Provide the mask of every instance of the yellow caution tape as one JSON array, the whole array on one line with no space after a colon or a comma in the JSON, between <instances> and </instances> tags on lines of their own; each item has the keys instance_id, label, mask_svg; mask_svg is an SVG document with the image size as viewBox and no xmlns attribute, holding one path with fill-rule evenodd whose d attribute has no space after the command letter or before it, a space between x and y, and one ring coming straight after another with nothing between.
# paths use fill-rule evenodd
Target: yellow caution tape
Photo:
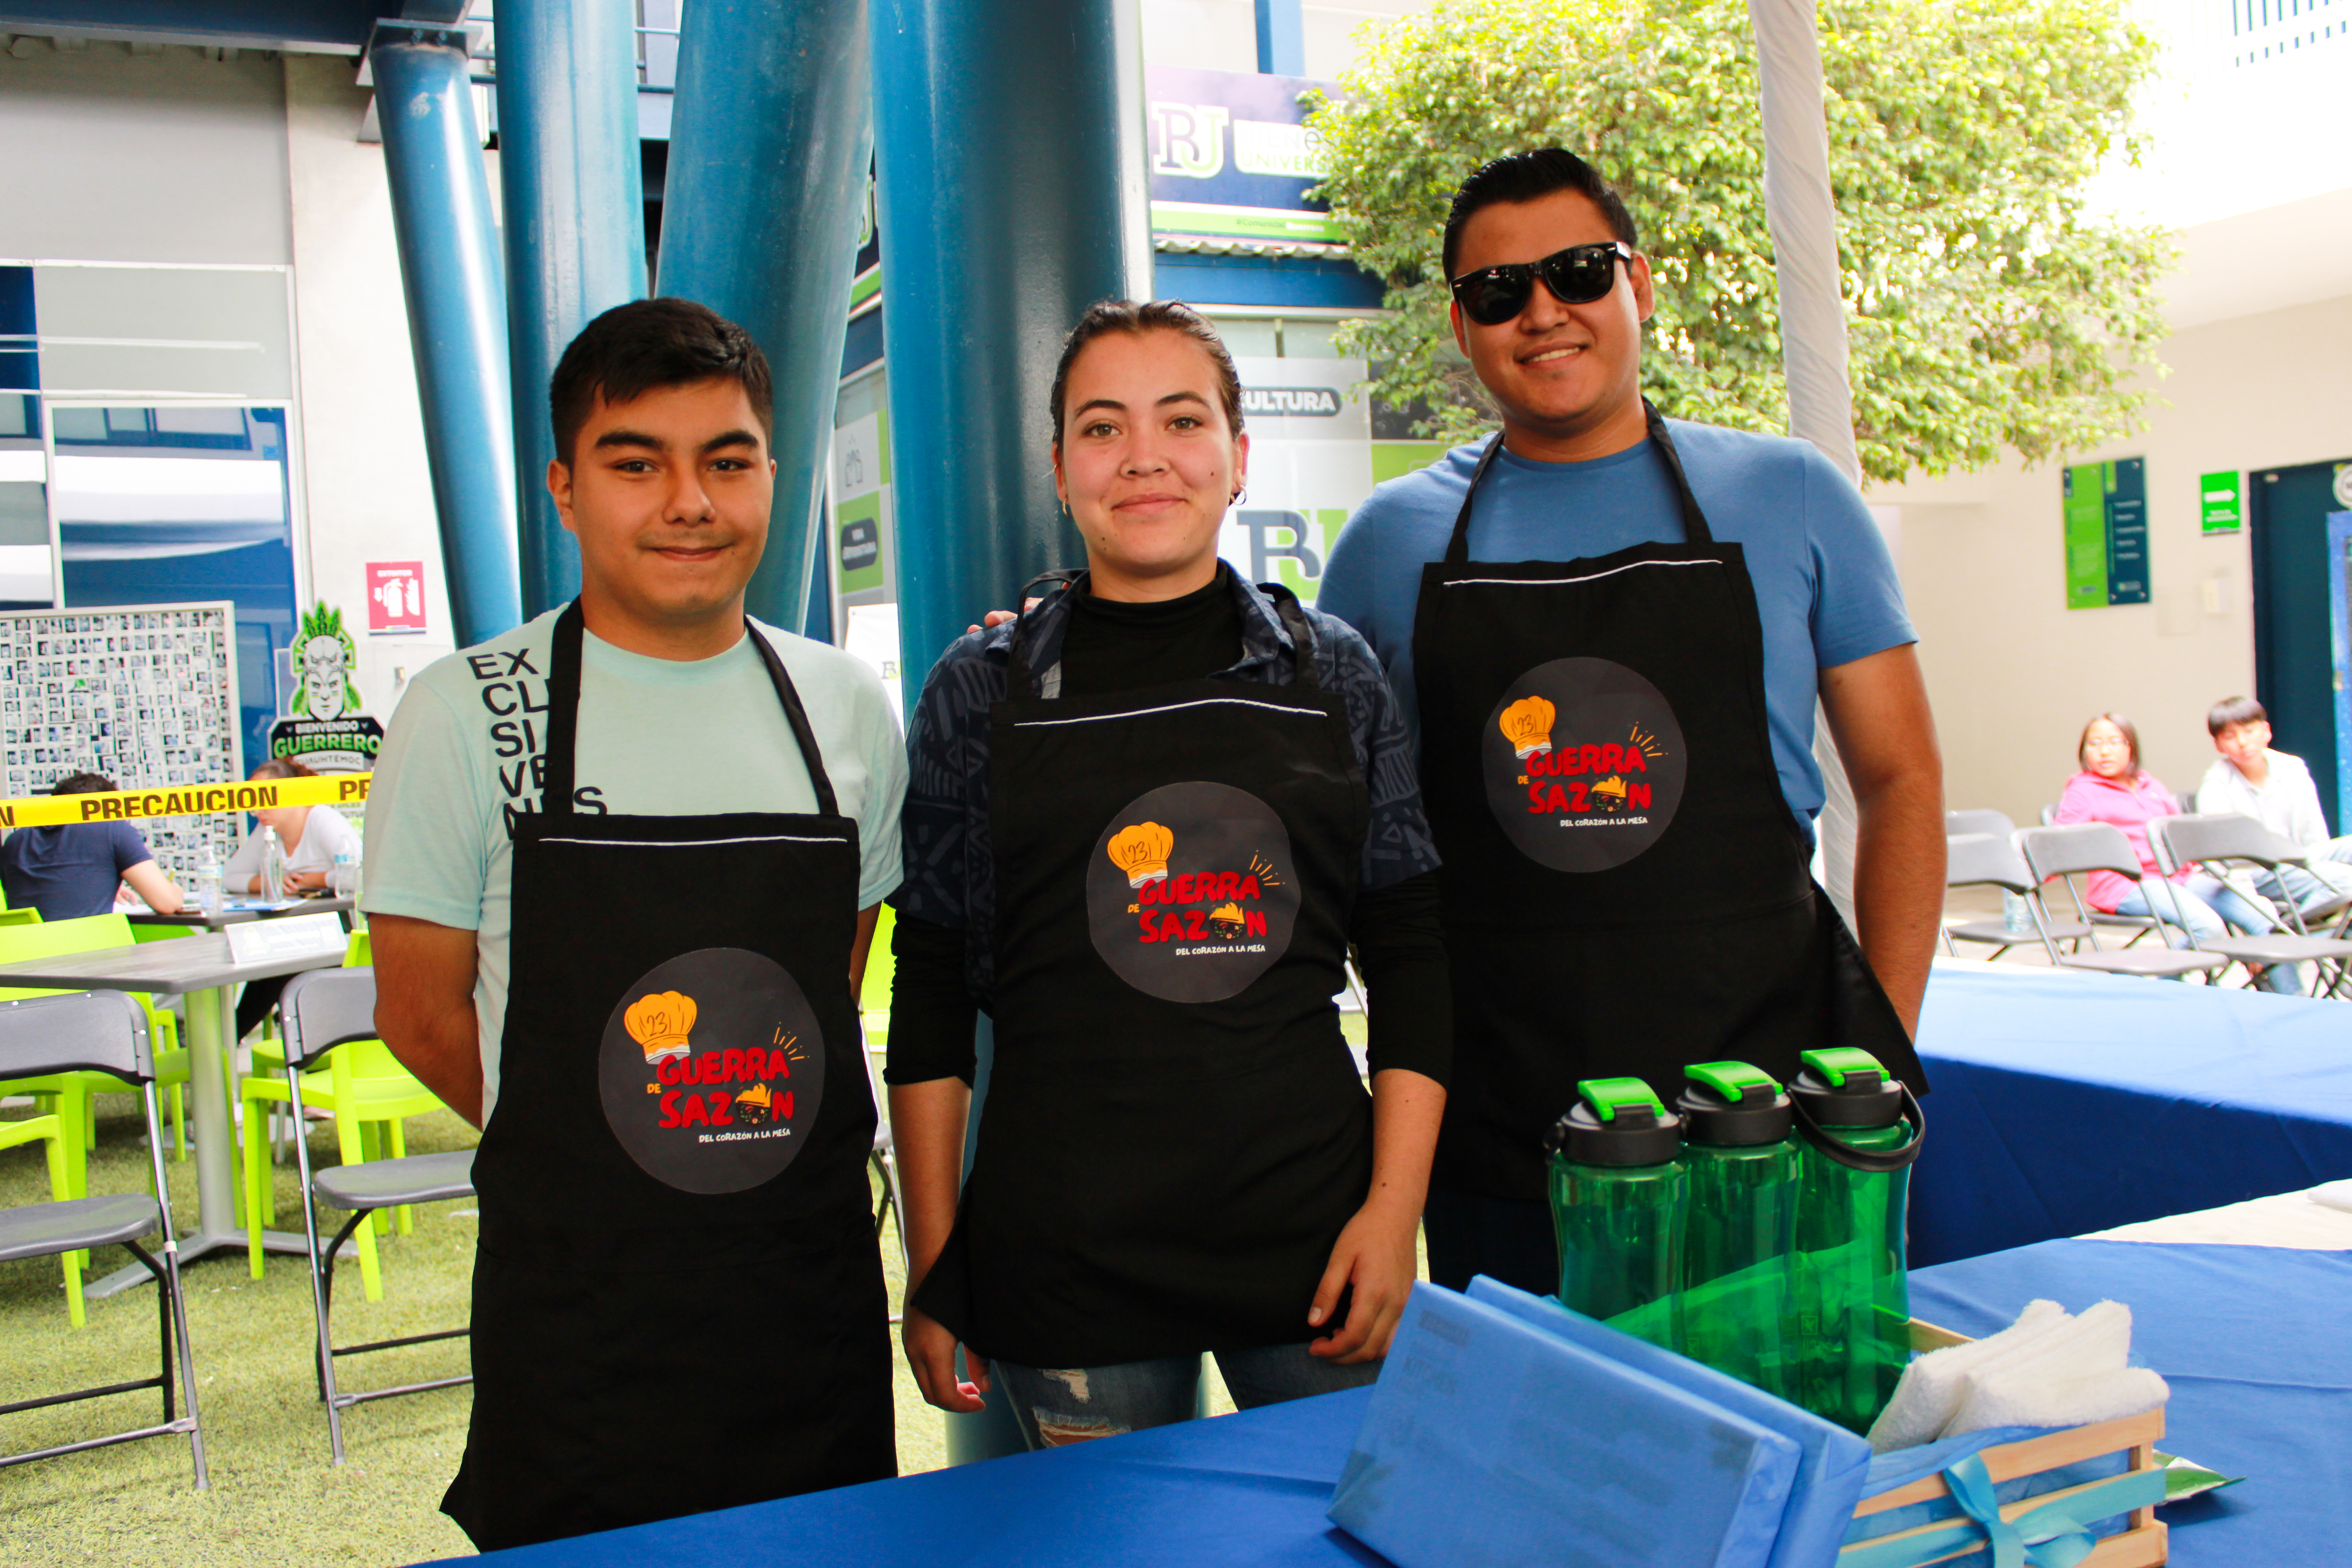
<instances>
[{"instance_id":1,"label":"yellow caution tape","mask_svg":"<svg viewBox=\"0 0 2352 1568\"><path fill-rule=\"evenodd\" d=\"M0 800L0 829L260 810L299 805L361 804L367 800L372 773L328 774L311 778L281 778L226 784L188 784L152 789L41 796Z\"/></svg>"}]
</instances>

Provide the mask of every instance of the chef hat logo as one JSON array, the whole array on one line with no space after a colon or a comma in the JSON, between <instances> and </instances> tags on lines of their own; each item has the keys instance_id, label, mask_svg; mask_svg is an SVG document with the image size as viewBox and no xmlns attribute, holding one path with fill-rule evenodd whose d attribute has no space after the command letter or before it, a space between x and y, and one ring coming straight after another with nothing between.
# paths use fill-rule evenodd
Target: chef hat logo
<instances>
[{"instance_id":1,"label":"chef hat logo","mask_svg":"<svg viewBox=\"0 0 2352 1568\"><path fill-rule=\"evenodd\" d=\"M1517 757L1523 760L1535 752L1549 752L1552 749L1550 735L1556 714L1555 704L1539 696L1528 696L1505 709L1498 720L1499 730L1514 747Z\"/></svg>"},{"instance_id":2,"label":"chef hat logo","mask_svg":"<svg viewBox=\"0 0 2352 1568\"><path fill-rule=\"evenodd\" d=\"M690 997L674 990L643 996L625 1012L624 1022L630 1036L641 1045L647 1065L688 1054L688 1037L698 1016L697 1003Z\"/></svg>"},{"instance_id":3,"label":"chef hat logo","mask_svg":"<svg viewBox=\"0 0 2352 1568\"><path fill-rule=\"evenodd\" d=\"M1148 882L1166 880L1173 842L1173 831L1155 822L1148 822L1125 828L1111 837L1106 849L1109 858L1127 877L1131 889L1139 889Z\"/></svg>"}]
</instances>

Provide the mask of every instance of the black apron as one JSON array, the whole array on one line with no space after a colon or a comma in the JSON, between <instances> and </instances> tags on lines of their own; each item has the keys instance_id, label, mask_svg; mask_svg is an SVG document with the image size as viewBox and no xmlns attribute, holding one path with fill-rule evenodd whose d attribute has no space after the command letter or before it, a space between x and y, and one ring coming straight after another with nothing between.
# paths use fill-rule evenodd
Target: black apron
<instances>
[{"instance_id":1,"label":"black apron","mask_svg":"<svg viewBox=\"0 0 2352 1568\"><path fill-rule=\"evenodd\" d=\"M1311 629L1290 596L1276 589L1297 670L1288 688L1211 679L1079 699L1036 699L1019 635L1014 637L1007 691L991 715L991 822L995 884L994 1058L976 1154L951 1236L917 1303L983 1354L1036 1367L1093 1366L1309 1340L1306 1315L1339 1232L1366 1200L1371 1168L1370 1110L1335 1011L1370 804L1341 698L1318 689Z\"/></svg>"},{"instance_id":2,"label":"black apron","mask_svg":"<svg viewBox=\"0 0 2352 1568\"><path fill-rule=\"evenodd\" d=\"M747 623L806 763L818 812L635 817L575 812L573 788L583 620L576 601L555 624L541 809L513 826L511 968L498 1098L473 1166L481 1215L472 1313L473 1410L465 1459L442 1507L487 1551L895 1475L888 1310L863 1174L876 1124L849 978L859 878L857 824L841 815L804 712L776 654Z\"/></svg>"},{"instance_id":3,"label":"black apron","mask_svg":"<svg viewBox=\"0 0 2352 1568\"><path fill-rule=\"evenodd\" d=\"M1801 1051L1843 1044L1868 1050L1919 1091L1926 1086L1910 1038L1832 904L1810 878L1808 838L1780 787L1768 729L1760 619L1740 544L1713 540L1662 417L1646 405L1649 436L1678 493L1685 542L1644 544L1572 563L1473 563L1467 539L1478 484L1502 445L1498 435L1478 462L1443 561L1423 566L1412 647L1423 735L1422 782L1441 870L1458 1043L1433 1179L1449 1186L1516 1200L1543 1197L1543 1134L1574 1102L1579 1079L1640 1076L1671 1105L1687 1064L1729 1058L1749 1062L1784 1081L1797 1075Z\"/></svg>"}]
</instances>

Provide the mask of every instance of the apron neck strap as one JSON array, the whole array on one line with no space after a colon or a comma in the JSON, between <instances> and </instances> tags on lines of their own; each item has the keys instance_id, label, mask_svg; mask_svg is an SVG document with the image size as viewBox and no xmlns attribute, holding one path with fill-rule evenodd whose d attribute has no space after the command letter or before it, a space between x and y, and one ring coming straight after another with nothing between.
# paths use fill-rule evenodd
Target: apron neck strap
<instances>
[{"instance_id":1,"label":"apron neck strap","mask_svg":"<svg viewBox=\"0 0 2352 1568\"><path fill-rule=\"evenodd\" d=\"M577 716L581 682L584 619L576 597L560 615L554 627L549 681L548 721L541 793L541 812L557 816L572 816L576 767ZM798 745L822 816L839 816L837 800L798 693L774 650L747 618L744 630L761 659Z\"/></svg>"},{"instance_id":2,"label":"apron neck strap","mask_svg":"<svg viewBox=\"0 0 2352 1568\"><path fill-rule=\"evenodd\" d=\"M1293 689L1312 694L1321 689L1316 662L1317 643L1314 631L1294 593L1278 583L1259 585L1275 603L1280 619L1292 642L1294 657Z\"/></svg>"},{"instance_id":3,"label":"apron neck strap","mask_svg":"<svg viewBox=\"0 0 2352 1568\"><path fill-rule=\"evenodd\" d=\"M1643 404L1648 437L1661 458L1675 486L1685 544L1713 543L1711 531L1689 486L1679 456L1660 413L1645 397ZM1478 459L1455 521L1444 560L1450 568L1467 564L1469 559L1467 536L1478 485L1503 447L1503 435L1498 430Z\"/></svg>"},{"instance_id":4,"label":"apron neck strap","mask_svg":"<svg viewBox=\"0 0 2352 1568\"><path fill-rule=\"evenodd\" d=\"M1659 411L1644 397L1643 405L1649 436L1675 487L1686 544L1697 545L1713 543L1710 529L1688 483L1679 455Z\"/></svg>"},{"instance_id":5,"label":"apron neck strap","mask_svg":"<svg viewBox=\"0 0 2352 1568\"><path fill-rule=\"evenodd\" d=\"M1015 701L1030 698L1034 682L1024 636L1028 626L1028 603L1032 591L1041 587L1066 587L1082 574L1082 569L1058 568L1041 573L1025 583L1016 595L1016 603L1020 605L1009 646L1007 696ZM1040 595L1040 605L1049 595Z\"/></svg>"}]
</instances>

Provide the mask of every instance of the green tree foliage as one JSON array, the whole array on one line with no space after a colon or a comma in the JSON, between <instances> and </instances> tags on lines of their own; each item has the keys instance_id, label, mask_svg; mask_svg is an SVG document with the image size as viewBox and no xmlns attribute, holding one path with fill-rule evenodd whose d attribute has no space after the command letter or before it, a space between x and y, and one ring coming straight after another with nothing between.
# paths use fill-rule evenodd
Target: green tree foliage
<instances>
[{"instance_id":1,"label":"green tree foliage","mask_svg":"<svg viewBox=\"0 0 2352 1568\"><path fill-rule=\"evenodd\" d=\"M1822 0L1822 48L1856 427L1864 469L1879 480L1978 466L2010 446L2032 461L2089 447L2141 427L2147 393L2134 388L2165 331L2154 287L2173 257L2160 231L2110 223L2084 210L2083 187L2115 146L2130 152L2131 94L2154 70L2156 48L2116 0ZM1580 153L1617 182L1635 216L1656 279L1657 308L1645 348L1645 391L1670 414L1776 432L1787 418L1772 255L1765 212L1756 48L1744 0L1440 0L1431 12L1386 26L1334 103L1309 99L1333 168L1321 190L1359 262L1386 280L1390 318L1352 325L1341 342L1381 367L1371 389L1391 405L1424 405L1423 433L1458 441L1494 421L1452 338L1439 246L1449 198L1463 177L1491 156L1556 143Z\"/></svg>"}]
</instances>

